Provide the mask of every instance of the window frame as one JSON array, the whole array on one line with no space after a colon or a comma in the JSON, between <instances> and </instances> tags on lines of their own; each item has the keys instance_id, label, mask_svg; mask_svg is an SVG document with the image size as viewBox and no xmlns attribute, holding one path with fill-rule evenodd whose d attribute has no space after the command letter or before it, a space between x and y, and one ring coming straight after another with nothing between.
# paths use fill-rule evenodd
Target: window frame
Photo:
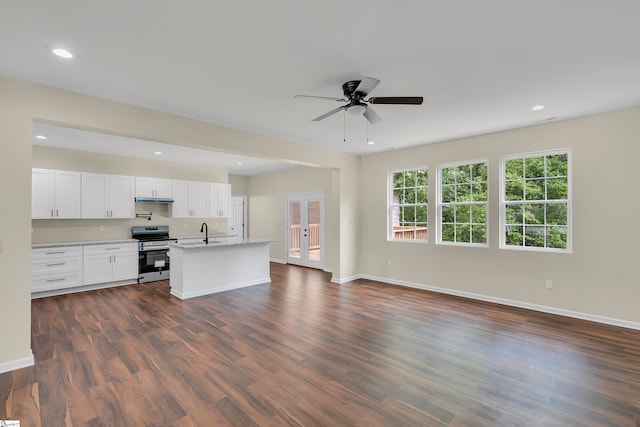
<instances>
[{"instance_id":1,"label":"window frame","mask_svg":"<svg viewBox=\"0 0 640 427\"><path fill-rule=\"evenodd\" d=\"M490 228L489 214L490 206L490 188L489 181L490 163L488 158L450 162L438 164L437 170L436 201L436 245L489 248ZM486 183L487 189L487 197L485 201L479 202L463 202L443 203L441 199L442 193L442 170L445 168L463 166L470 166L481 163L485 163L487 168L487 179ZM444 206L460 206L462 205L470 206L477 205L482 205L486 206L485 219L486 239L485 243L462 242L456 241L442 241L442 210Z\"/></svg>"},{"instance_id":2,"label":"window frame","mask_svg":"<svg viewBox=\"0 0 640 427\"><path fill-rule=\"evenodd\" d=\"M430 168L427 166L417 166L417 167L389 170L387 182L388 183L387 200L387 241L392 242L397 242L425 244L429 242L429 176ZM401 239L393 237L393 211L394 207L409 206L407 205L420 206L425 206L427 214L426 228L427 232L426 239ZM427 204L401 204L395 205L392 203L394 190L394 174L406 172L418 171L423 170L427 172L427 182L426 186L427 200Z\"/></svg>"},{"instance_id":3,"label":"window frame","mask_svg":"<svg viewBox=\"0 0 640 427\"><path fill-rule=\"evenodd\" d=\"M499 209L500 213L500 225L499 248L506 250L549 253L571 254L573 237L572 226L572 149L570 148L557 149L523 153L501 156L500 161L500 205ZM535 157L543 157L567 154L567 199L547 199L545 194L545 200L532 200L510 201L505 200L506 182L506 162L510 160L524 159ZM525 205L529 203L541 204L566 203L567 207L567 222L566 226L567 236L566 241L567 243L566 248L558 248L531 246L518 246L506 244L506 210L507 206L516 204ZM544 180L548 179L545 161L545 169ZM546 216L545 212L545 221L543 226L547 228Z\"/></svg>"}]
</instances>

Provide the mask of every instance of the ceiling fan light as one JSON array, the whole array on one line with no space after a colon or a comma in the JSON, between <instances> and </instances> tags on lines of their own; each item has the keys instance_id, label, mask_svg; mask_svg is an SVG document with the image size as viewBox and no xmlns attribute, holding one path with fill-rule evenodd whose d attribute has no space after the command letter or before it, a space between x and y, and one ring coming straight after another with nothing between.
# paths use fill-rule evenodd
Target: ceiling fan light
<instances>
[{"instance_id":1,"label":"ceiling fan light","mask_svg":"<svg viewBox=\"0 0 640 427\"><path fill-rule=\"evenodd\" d=\"M361 115L365 112L366 108L365 106L360 104L356 104L349 107L347 109L348 112L354 115Z\"/></svg>"}]
</instances>

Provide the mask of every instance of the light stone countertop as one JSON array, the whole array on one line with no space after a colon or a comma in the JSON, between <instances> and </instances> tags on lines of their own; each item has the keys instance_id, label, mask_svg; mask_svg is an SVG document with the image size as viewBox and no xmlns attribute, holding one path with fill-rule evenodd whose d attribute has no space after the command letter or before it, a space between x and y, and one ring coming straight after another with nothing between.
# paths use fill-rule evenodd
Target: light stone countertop
<instances>
[{"instance_id":1,"label":"light stone countertop","mask_svg":"<svg viewBox=\"0 0 640 427\"><path fill-rule=\"evenodd\" d=\"M276 240L259 238L248 238L246 239L238 237L232 238L225 238L217 242L213 236L209 236L209 244L205 244L204 242L190 243L182 243L184 244L176 243L172 244L172 247L177 247L183 249L194 249L215 248L228 246L243 245L255 244L268 243L276 242Z\"/></svg>"},{"instance_id":2,"label":"light stone countertop","mask_svg":"<svg viewBox=\"0 0 640 427\"><path fill-rule=\"evenodd\" d=\"M204 233L198 235L178 236L173 236L173 235L169 238L180 239L204 239ZM231 238L237 238L238 236L234 234L209 234L209 239L216 238L226 238L224 239Z\"/></svg>"},{"instance_id":3,"label":"light stone countertop","mask_svg":"<svg viewBox=\"0 0 640 427\"><path fill-rule=\"evenodd\" d=\"M32 244L32 249L51 248L61 247L94 245L105 244L137 243L140 242L136 239L129 238L127 239L104 240L92 241L61 242L44 243L36 244Z\"/></svg>"}]
</instances>

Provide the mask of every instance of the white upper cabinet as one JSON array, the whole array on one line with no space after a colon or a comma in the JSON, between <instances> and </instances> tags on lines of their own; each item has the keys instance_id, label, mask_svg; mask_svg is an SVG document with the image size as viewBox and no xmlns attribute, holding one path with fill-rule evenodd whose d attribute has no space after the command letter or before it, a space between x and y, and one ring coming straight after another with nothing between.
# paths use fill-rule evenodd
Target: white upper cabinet
<instances>
[{"instance_id":1,"label":"white upper cabinet","mask_svg":"<svg viewBox=\"0 0 640 427\"><path fill-rule=\"evenodd\" d=\"M231 204L231 184L211 183L209 185L209 217L229 217L231 210L230 206Z\"/></svg>"},{"instance_id":2,"label":"white upper cabinet","mask_svg":"<svg viewBox=\"0 0 640 427\"><path fill-rule=\"evenodd\" d=\"M172 198L172 181L168 179L141 177L135 177L135 197L164 198Z\"/></svg>"},{"instance_id":3,"label":"white upper cabinet","mask_svg":"<svg viewBox=\"0 0 640 427\"><path fill-rule=\"evenodd\" d=\"M69 219L81 217L81 172L40 169L33 168L32 171L32 219Z\"/></svg>"},{"instance_id":4,"label":"white upper cabinet","mask_svg":"<svg viewBox=\"0 0 640 427\"><path fill-rule=\"evenodd\" d=\"M104 174L82 173L82 218L134 218L134 178L129 176L109 175Z\"/></svg>"},{"instance_id":5,"label":"white upper cabinet","mask_svg":"<svg viewBox=\"0 0 640 427\"><path fill-rule=\"evenodd\" d=\"M209 208L208 203L208 183L187 181L172 180L172 197L174 201L169 208L169 213L172 218L183 218L187 217L198 218L203 218L208 217L208 212Z\"/></svg>"}]
</instances>

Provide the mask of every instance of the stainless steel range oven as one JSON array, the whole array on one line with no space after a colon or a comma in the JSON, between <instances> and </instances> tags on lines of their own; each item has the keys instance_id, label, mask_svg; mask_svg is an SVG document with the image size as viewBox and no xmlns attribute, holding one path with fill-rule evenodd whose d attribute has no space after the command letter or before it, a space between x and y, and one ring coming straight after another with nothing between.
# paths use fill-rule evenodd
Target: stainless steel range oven
<instances>
[{"instance_id":1,"label":"stainless steel range oven","mask_svg":"<svg viewBox=\"0 0 640 427\"><path fill-rule=\"evenodd\" d=\"M165 280L169 279L170 259L168 254L171 243L177 241L177 239L169 237L169 226L132 226L132 238L139 240L138 282L141 283L160 280Z\"/></svg>"}]
</instances>

